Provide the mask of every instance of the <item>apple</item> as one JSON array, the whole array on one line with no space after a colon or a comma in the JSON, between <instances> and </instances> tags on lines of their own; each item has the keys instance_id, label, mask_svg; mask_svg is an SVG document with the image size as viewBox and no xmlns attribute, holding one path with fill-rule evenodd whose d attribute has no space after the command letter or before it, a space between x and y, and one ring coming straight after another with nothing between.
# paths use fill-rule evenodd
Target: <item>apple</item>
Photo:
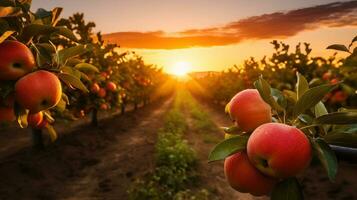
<instances>
[{"instance_id":1,"label":"apple","mask_svg":"<svg viewBox=\"0 0 357 200\"><path fill-rule=\"evenodd\" d=\"M91 87L91 91L94 93L98 93L100 89L100 85L99 87L98 83L94 83Z\"/></svg>"},{"instance_id":2,"label":"apple","mask_svg":"<svg viewBox=\"0 0 357 200\"><path fill-rule=\"evenodd\" d=\"M50 72L41 70L28 74L17 81L15 85L15 97L17 102L23 107L30 110L31 113L37 113L37 112L51 108L57 105L61 98L62 93L62 89L60 81L57 76Z\"/></svg>"},{"instance_id":3,"label":"apple","mask_svg":"<svg viewBox=\"0 0 357 200\"><path fill-rule=\"evenodd\" d=\"M101 72L100 75L102 77L105 79L109 78L108 77L108 74L105 72Z\"/></svg>"},{"instance_id":4,"label":"apple","mask_svg":"<svg viewBox=\"0 0 357 200\"><path fill-rule=\"evenodd\" d=\"M14 109L11 107L0 107L0 124L3 124L10 123L16 120L16 115L15 117Z\"/></svg>"},{"instance_id":5,"label":"apple","mask_svg":"<svg viewBox=\"0 0 357 200\"><path fill-rule=\"evenodd\" d=\"M337 78L335 78L331 80L330 83L333 84L337 84L339 81L339 79Z\"/></svg>"},{"instance_id":6,"label":"apple","mask_svg":"<svg viewBox=\"0 0 357 200\"><path fill-rule=\"evenodd\" d=\"M224 164L224 172L227 180L230 186L236 190L243 193L250 193L256 196L269 195L277 182L277 180L271 177L266 176L263 174L251 164L249 160L246 152L240 152L230 156L225 159Z\"/></svg>"},{"instance_id":7,"label":"apple","mask_svg":"<svg viewBox=\"0 0 357 200\"><path fill-rule=\"evenodd\" d=\"M241 130L248 132L253 131L257 127L265 123L271 122L272 119L271 114L271 108L261 97L257 89L247 89L238 93L231 99L229 107L229 112L231 117L237 124Z\"/></svg>"},{"instance_id":8,"label":"apple","mask_svg":"<svg viewBox=\"0 0 357 200\"><path fill-rule=\"evenodd\" d=\"M325 72L322 77L322 79L327 81L330 80L331 76L331 73L327 72Z\"/></svg>"},{"instance_id":9,"label":"apple","mask_svg":"<svg viewBox=\"0 0 357 200\"><path fill-rule=\"evenodd\" d=\"M260 171L266 175L279 178L285 178L295 176L304 170L309 164L312 157L312 152L309 140L303 132L297 128L287 125L279 123L266 123L254 130L249 139L247 145L247 152L250 160Z\"/></svg>"},{"instance_id":10,"label":"apple","mask_svg":"<svg viewBox=\"0 0 357 200\"><path fill-rule=\"evenodd\" d=\"M108 108L108 105L104 103L100 105L100 109L105 110L109 109Z\"/></svg>"},{"instance_id":11,"label":"apple","mask_svg":"<svg viewBox=\"0 0 357 200\"><path fill-rule=\"evenodd\" d=\"M115 92L117 88L116 84L114 82L110 81L111 82L108 82L106 86L107 90L112 91L110 92Z\"/></svg>"},{"instance_id":12,"label":"apple","mask_svg":"<svg viewBox=\"0 0 357 200\"><path fill-rule=\"evenodd\" d=\"M0 80L16 80L21 77L30 72L34 69L35 65L35 60L33 55L31 51L27 46L20 42L16 41L5 41L0 44Z\"/></svg>"},{"instance_id":13,"label":"apple","mask_svg":"<svg viewBox=\"0 0 357 200\"><path fill-rule=\"evenodd\" d=\"M340 91L336 91L331 98L331 101L332 103L343 102L348 98L348 94L344 93L346 92Z\"/></svg>"},{"instance_id":14,"label":"apple","mask_svg":"<svg viewBox=\"0 0 357 200\"><path fill-rule=\"evenodd\" d=\"M100 88L99 93L98 91L98 96L102 98L104 98L106 95L106 90L104 88Z\"/></svg>"},{"instance_id":15,"label":"apple","mask_svg":"<svg viewBox=\"0 0 357 200\"><path fill-rule=\"evenodd\" d=\"M29 126L33 128L37 128L42 122L44 118L43 117L43 113L41 112L37 112L39 113L28 114L27 121Z\"/></svg>"},{"instance_id":16,"label":"apple","mask_svg":"<svg viewBox=\"0 0 357 200\"><path fill-rule=\"evenodd\" d=\"M46 127L48 123L49 122L45 119L47 118L43 118L42 122L38 125L37 125L36 129L42 129Z\"/></svg>"}]
</instances>

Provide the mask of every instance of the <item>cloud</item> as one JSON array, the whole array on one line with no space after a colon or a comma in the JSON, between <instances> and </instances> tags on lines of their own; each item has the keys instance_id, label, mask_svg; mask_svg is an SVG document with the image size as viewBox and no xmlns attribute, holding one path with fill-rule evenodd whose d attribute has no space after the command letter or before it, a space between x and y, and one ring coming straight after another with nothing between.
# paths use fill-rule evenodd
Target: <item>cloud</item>
<instances>
[{"instance_id":1,"label":"cloud","mask_svg":"<svg viewBox=\"0 0 357 200\"><path fill-rule=\"evenodd\" d=\"M203 29L192 29L174 33L166 33L161 31L153 32L119 32L104 35L104 39L109 42L120 44L122 47L131 48L162 49L174 49L194 47L199 47L220 46L238 43L244 40L251 39L267 39L293 36L303 31L316 29L320 27L332 27L357 26L357 1L350 1L348 2L339 2L288 11L289 12L278 12L251 17L239 20L220 27L211 27Z\"/></svg>"}]
</instances>

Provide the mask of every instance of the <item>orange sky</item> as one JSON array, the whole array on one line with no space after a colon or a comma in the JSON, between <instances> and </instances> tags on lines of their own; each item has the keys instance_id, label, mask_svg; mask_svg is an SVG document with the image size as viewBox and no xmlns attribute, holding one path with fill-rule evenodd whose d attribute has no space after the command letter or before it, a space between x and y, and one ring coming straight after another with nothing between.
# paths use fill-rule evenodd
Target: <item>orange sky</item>
<instances>
[{"instance_id":1,"label":"orange sky","mask_svg":"<svg viewBox=\"0 0 357 200\"><path fill-rule=\"evenodd\" d=\"M232 0L222 0L219 5L216 1L197 0L193 1L183 0L158 0L150 2L142 0L123 1L105 0L99 1L87 0L85 4L74 1L60 0L56 1L44 0L33 0L33 9L40 7L48 9L58 6L64 7L64 17L68 16L75 12L84 12L86 19L96 22L97 29L107 33L104 38L111 42L116 42L122 47L122 51L133 50L144 57L147 62L161 66L168 72L172 72L179 62L186 62L191 64L191 71L222 70L235 64L240 64L243 60L252 56L259 58L272 52L272 45L268 43L273 39L282 40L294 46L299 42L308 42L312 44L312 55L331 55L333 51L324 49L329 45L335 43L348 44L357 33L357 1L346 1L335 3L331 0L316 0L304 1L282 0L268 0L264 1L252 0L248 1Z\"/></svg>"}]
</instances>

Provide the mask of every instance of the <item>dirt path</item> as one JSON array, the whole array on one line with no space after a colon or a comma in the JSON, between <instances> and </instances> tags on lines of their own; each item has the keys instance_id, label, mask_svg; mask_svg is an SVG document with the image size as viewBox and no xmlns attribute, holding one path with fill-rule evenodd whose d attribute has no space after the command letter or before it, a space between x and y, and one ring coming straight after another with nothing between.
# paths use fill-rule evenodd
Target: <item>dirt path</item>
<instances>
[{"instance_id":1,"label":"dirt path","mask_svg":"<svg viewBox=\"0 0 357 200\"><path fill-rule=\"evenodd\" d=\"M195 150L197 154L199 161L199 166L198 170L200 174L200 178L201 182L200 187L208 189L211 194L210 200L236 200L240 199L245 200L264 200L269 198L261 197L255 197L248 194L240 193L232 189L228 184L225 179L223 167L223 161L216 162L208 164L208 157L209 153L216 143L222 140L224 136L224 132L219 129L218 127L231 125L229 118L224 115L216 113L217 111L204 104L199 105L207 112L215 124L217 129L209 130L197 130L194 125L194 120L190 114L190 110L186 107L185 114L188 122L189 128L187 138L190 144Z\"/></svg>"},{"instance_id":2,"label":"dirt path","mask_svg":"<svg viewBox=\"0 0 357 200\"><path fill-rule=\"evenodd\" d=\"M99 128L95 128L86 126L75 131L70 135L65 136L55 144L50 146L43 152L35 152L30 148L26 148L14 155L3 158L0 163L0 199L81 199L85 200L90 199L127 199L126 192L132 180L142 175L153 168L154 147L157 130L162 126L164 114L171 105L172 99L142 108L137 112L102 121Z\"/></svg>"}]
</instances>

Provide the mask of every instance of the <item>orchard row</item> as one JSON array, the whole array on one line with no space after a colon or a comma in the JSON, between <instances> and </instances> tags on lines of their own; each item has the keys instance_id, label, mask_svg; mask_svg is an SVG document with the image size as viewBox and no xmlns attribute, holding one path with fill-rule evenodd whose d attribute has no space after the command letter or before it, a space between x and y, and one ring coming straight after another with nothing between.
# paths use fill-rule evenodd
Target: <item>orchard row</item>
<instances>
[{"instance_id":1,"label":"orchard row","mask_svg":"<svg viewBox=\"0 0 357 200\"><path fill-rule=\"evenodd\" d=\"M13 124L16 120L21 128L29 126L36 132L46 127L53 141L58 137L52 126L56 118L63 118L73 120L84 117L92 112L93 125L97 124L97 110L125 112L129 104L136 108L141 104L147 104L154 98L160 98L153 95L160 85L167 81L168 77L159 68L147 64L134 52L124 52L120 50L118 45L104 43L100 32L96 33L92 30L96 25L92 22L86 23L83 14L75 14L67 19L59 17L63 8L54 8L51 12L40 8L34 13L30 11L31 1L19 1L5 0L0 2L0 124Z\"/></svg>"},{"instance_id":2,"label":"orchard row","mask_svg":"<svg viewBox=\"0 0 357 200\"><path fill-rule=\"evenodd\" d=\"M357 38L355 38L348 47L341 45L332 45L328 48L343 51L349 55L345 58L337 57L336 53L329 58L310 56L312 50L308 43L300 44L300 42L292 52L290 46L281 42L273 41L274 52L270 57L265 56L260 61L252 57L244 62L241 66L234 66L227 70L220 73L213 72L205 76L194 77L194 82L189 84L192 91L208 98L217 103L225 105L236 92L248 88L252 88L254 81L258 79L262 74L272 87L284 91L293 90L297 81L296 76L297 71L308 79L310 87L328 83L335 84L342 81L342 83L332 91L326 95L323 100L326 104L329 111L333 111L340 107L357 107L357 97L356 93L357 83L357 52L351 48Z\"/></svg>"},{"instance_id":3,"label":"orchard row","mask_svg":"<svg viewBox=\"0 0 357 200\"><path fill-rule=\"evenodd\" d=\"M212 74L204 78L197 78L191 84L191 90L197 95L203 95L202 91L208 92L208 97L219 103L227 102L225 109L233 122L232 127L222 127L226 134L225 139L214 147L209 157L210 161L225 159L224 168L227 181L231 187L240 192L247 193L257 196L268 195L274 200L287 199L304 199L300 183L306 169L310 167L310 160L319 160L331 182L336 179L338 168L338 162L332 145L337 145L341 148L348 147L357 147L357 112L356 107L357 59L357 47L351 53L350 50L357 37L352 40L348 48L343 45L332 45L327 48L347 52L351 54L345 59L340 60L334 64L335 57L329 60L321 58L308 57L310 50L305 43L306 54L302 54L298 45L295 53L288 54L288 46L282 43L273 42L276 50L268 64L264 59L259 63L252 59L246 62L243 68L237 68L218 74Z\"/></svg>"}]
</instances>

